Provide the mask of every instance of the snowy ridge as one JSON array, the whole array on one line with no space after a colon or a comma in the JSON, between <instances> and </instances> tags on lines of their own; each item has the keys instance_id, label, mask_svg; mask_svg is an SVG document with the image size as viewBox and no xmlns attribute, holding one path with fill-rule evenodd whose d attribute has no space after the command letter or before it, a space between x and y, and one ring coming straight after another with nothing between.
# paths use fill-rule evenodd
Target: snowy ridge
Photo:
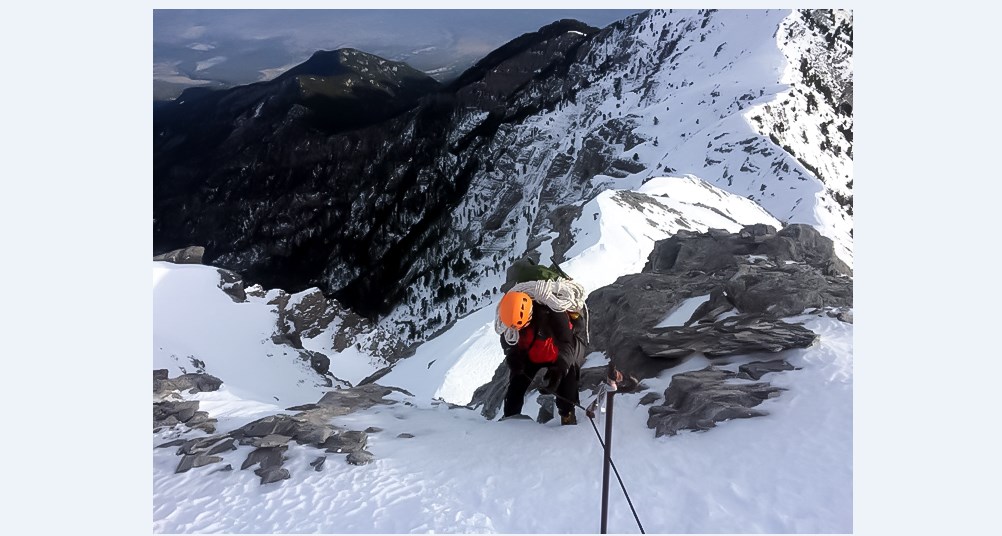
<instances>
[{"instance_id":1,"label":"snowy ridge","mask_svg":"<svg viewBox=\"0 0 1002 536\"><path fill-rule=\"evenodd\" d=\"M692 176L654 178L637 191L607 190L588 203L572 227L578 240L561 267L590 291L613 282L620 276L641 271L655 243L681 230L701 232L714 228L736 232L746 225L760 223L780 227L776 220L750 200L729 194ZM496 302L458 321L447 331L421 345L414 355L395 364L392 372L380 379L381 383L405 388L418 398L439 399L455 404L469 404L475 389L488 382L503 359L498 337L493 328Z\"/></svg>"}]
</instances>

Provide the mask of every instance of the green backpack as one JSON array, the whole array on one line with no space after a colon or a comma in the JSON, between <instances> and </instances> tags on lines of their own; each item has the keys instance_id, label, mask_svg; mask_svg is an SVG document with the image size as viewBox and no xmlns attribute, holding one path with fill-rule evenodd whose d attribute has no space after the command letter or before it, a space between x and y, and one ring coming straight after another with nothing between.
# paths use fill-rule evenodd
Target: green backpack
<instances>
[{"instance_id":1,"label":"green backpack","mask_svg":"<svg viewBox=\"0 0 1002 536\"><path fill-rule=\"evenodd\" d=\"M540 264L536 264L532 259L527 257L516 261L512 266L508 278L512 284L544 280L555 280L559 278L568 279L572 279L555 263L549 267Z\"/></svg>"}]
</instances>

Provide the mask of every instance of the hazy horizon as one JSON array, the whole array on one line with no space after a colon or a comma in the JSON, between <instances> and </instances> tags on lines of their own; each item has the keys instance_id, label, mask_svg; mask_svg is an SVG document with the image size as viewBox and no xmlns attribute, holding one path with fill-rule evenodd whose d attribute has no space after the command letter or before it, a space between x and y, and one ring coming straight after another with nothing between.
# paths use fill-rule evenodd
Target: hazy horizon
<instances>
[{"instance_id":1,"label":"hazy horizon","mask_svg":"<svg viewBox=\"0 0 1002 536\"><path fill-rule=\"evenodd\" d=\"M443 9L392 10L175 10L156 9L153 14L153 61L154 99L174 98L184 88L193 86L224 87L267 80L304 61L316 51L351 47L396 61L403 61L442 81L450 79L496 48L521 35L561 19L575 19L599 28L643 10L554 9L538 10L512 9L461 10Z\"/></svg>"}]
</instances>

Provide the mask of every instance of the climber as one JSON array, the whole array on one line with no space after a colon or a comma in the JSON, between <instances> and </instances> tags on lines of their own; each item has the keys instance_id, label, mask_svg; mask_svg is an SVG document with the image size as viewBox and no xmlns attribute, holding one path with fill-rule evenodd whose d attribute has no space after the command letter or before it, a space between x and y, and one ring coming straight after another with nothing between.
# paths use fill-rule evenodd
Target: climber
<instances>
[{"instance_id":1,"label":"climber","mask_svg":"<svg viewBox=\"0 0 1002 536\"><path fill-rule=\"evenodd\" d=\"M498 308L498 318L501 333L501 343L510 372L510 379L504 403L503 419L521 414L525 394L533 378L539 370L546 368L544 379L546 386L539 391L556 394L556 402L562 425L576 425L575 405L579 403L578 385L584 354L584 342L574 334L575 321L580 321L580 314L572 311L556 311L534 299L527 293L512 289L504 295Z\"/></svg>"}]
</instances>

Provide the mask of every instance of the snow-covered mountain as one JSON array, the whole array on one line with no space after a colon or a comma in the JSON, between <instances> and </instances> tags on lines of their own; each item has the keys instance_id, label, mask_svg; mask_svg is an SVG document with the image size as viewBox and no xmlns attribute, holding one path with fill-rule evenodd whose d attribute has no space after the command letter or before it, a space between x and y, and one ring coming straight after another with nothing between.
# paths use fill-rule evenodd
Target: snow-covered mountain
<instances>
[{"instance_id":1,"label":"snow-covered mountain","mask_svg":"<svg viewBox=\"0 0 1002 536\"><path fill-rule=\"evenodd\" d=\"M387 364L353 347L336 352L329 346L342 320L331 318L323 329L311 331L301 320L324 315L291 312L297 305L312 301L315 290L292 294L252 287L241 293L226 272L210 266L154 262L154 367L171 377L198 372L223 380L216 390L154 390L154 420L166 401L205 413L198 425L157 423L153 437L153 528L156 533L227 532L407 533L418 532L589 533L598 532L603 454L591 425L582 413L580 426L486 420L478 409L465 407L476 389L488 381L503 359L490 305L460 320L379 376L378 385L388 386L380 403L306 417L323 409L332 392L365 398L349 387ZM852 326L821 311L783 319L804 325L819 338L811 347L781 352L787 370L761 378L780 392L755 407L766 416L721 422L709 432L655 437L649 406L678 376L707 368L729 375L761 359L761 354L736 355L722 361L695 354L664 373L646 379L636 393L616 395L613 458L645 530L652 533L759 532L848 532L852 531ZM737 231L751 224L777 225L778 221L749 199L727 193L694 177L658 177L633 190L609 190L595 197L569 225L577 238L564 266L593 290L643 268L656 242L680 231ZM306 427L329 426L334 447L325 449L289 438L299 432L249 432L296 414ZM629 505L614 479L610 495L610 531L628 533L638 529ZM690 299L680 308L664 303L661 326L680 325L694 308ZM308 350L328 352L329 370L322 374L308 363ZM609 356L595 351L585 366L604 366ZM300 345L281 337L295 323ZM537 407L537 392L527 394L526 413ZM268 462L280 464L276 478L263 468ZM353 459L337 452L362 452L371 458ZM735 386L763 385L746 380L731 380ZM277 451L271 462L254 453ZM589 402L593 393L583 386L582 401ZM600 411L596 426L603 429L605 416Z\"/></svg>"},{"instance_id":2,"label":"snow-covered mountain","mask_svg":"<svg viewBox=\"0 0 1002 536\"><path fill-rule=\"evenodd\" d=\"M154 239L160 250L204 243L210 263L235 270L250 279L296 292L315 285L353 311L378 320L386 335L416 343L495 300L506 266L527 252L562 262L572 252L577 238L570 225L609 189L634 189L658 175L693 175L728 192L753 200L780 222L809 224L833 240L841 258L852 266L852 21L850 12L826 10L652 10L599 30L564 21L519 38L485 58L448 87L428 94L409 112L356 130L330 133L309 106L282 104L261 87L230 90L241 106L214 126L215 137L199 138L191 125L155 122L155 212ZM207 142L192 148L191 138Z\"/></svg>"}]
</instances>

